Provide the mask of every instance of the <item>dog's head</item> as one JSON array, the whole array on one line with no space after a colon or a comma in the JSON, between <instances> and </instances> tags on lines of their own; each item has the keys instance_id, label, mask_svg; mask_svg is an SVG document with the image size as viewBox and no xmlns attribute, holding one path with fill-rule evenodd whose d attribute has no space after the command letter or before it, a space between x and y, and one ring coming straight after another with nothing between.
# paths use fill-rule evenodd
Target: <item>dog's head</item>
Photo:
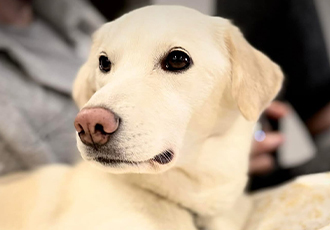
<instances>
[{"instance_id":1,"label":"dog's head","mask_svg":"<svg viewBox=\"0 0 330 230\"><path fill-rule=\"evenodd\" d=\"M173 6L151 6L136 10L102 26L94 35L93 44L89 58L79 72L74 87L73 96L78 106L82 109L75 122L78 133L78 147L84 159L102 167L111 172L135 172L150 173L161 172L172 167L180 161L184 145L204 139L216 132L225 132L235 118L242 115L249 121L256 121L262 111L275 96L280 88L283 76L278 66L248 44L240 32L228 20L207 16L188 8Z\"/></svg>"}]
</instances>

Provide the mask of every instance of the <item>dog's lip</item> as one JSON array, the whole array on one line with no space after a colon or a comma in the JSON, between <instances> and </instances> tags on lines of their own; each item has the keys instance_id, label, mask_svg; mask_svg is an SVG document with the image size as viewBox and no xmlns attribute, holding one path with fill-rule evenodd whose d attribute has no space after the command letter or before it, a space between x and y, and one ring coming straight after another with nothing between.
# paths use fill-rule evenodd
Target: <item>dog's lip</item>
<instances>
[{"instance_id":1,"label":"dog's lip","mask_svg":"<svg viewBox=\"0 0 330 230\"><path fill-rule=\"evenodd\" d=\"M172 150L166 150L161 153L150 159L145 161L135 161L125 160L113 159L106 157L101 156L93 158L93 160L105 165L116 165L120 164L137 165L145 163L156 163L164 165L172 161L174 157L174 154Z\"/></svg>"},{"instance_id":2,"label":"dog's lip","mask_svg":"<svg viewBox=\"0 0 330 230\"><path fill-rule=\"evenodd\" d=\"M160 154L157 155L151 160L155 161L160 164L166 164L172 161L174 156L174 154L172 150L166 150L164 151Z\"/></svg>"}]
</instances>

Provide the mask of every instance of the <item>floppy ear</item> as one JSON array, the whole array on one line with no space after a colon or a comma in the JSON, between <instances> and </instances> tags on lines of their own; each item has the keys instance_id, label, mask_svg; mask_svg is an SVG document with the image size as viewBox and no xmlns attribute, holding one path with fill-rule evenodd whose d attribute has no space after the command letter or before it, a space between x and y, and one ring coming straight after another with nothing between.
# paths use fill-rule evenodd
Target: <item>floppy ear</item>
<instances>
[{"instance_id":1,"label":"floppy ear","mask_svg":"<svg viewBox=\"0 0 330 230\"><path fill-rule=\"evenodd\" d=\"M89 66L88 60L80 69L75 80L73 87L73 98L77 106L81 109L87 102L95 92L95 90L93 82L91 82L91 80L93 76L93 72Z\"/></svg>"},{"instance_id":2,"label":"floppy ear","mask_svg":"<svg viewBox=\"0 0 330 230\"><path fill-rule=\"evenodd\" d=\"M73 87L73 93L72 95L75 102L77 106L81 109L88 101L91 97L96 91L95 83L93 79L94 79L94 74L95 74L92 66L92 62L89 58L86 62L80 69L76 77ZM101 29L106 26L110 26L110 23L107 23L93 33L92 38L92 45L90 53L90 57L91 57L95 56L94 53L96 52L98 45L99 47L100 42L103 38Z\"/></svg>"},{"instance_id":3,"label":"floppy ear","mask_svg":"<svg viewBox=\"0 0 330 230\"><path fill-rule=\"evenodd\" d=\"M283 74L279 66L274 63L266 56L259 51L255 49L247 42L242 34L237 27L233 26L228 20L229 26L226 35L226 44L229 52L231 64L231 89L232 95L237 104L238 107L242 114L247 120L256 121L262 112L275 97L281 88L283 80Z\"/></svg>"}]
</instances>

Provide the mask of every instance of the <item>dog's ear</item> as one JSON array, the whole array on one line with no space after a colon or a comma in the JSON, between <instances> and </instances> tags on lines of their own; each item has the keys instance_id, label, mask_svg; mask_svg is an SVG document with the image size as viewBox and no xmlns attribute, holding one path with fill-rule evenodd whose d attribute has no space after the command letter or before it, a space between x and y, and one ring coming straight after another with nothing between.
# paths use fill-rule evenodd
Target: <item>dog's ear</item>
<instances>
[{"instance_id":1,"label":"dog's ear","mask_svg":"<svg viewBox=\"0 0 330 230\"><path fill-rule=\"evenodd\" d=\"M95 92L94 85L92 81L91 81L93 77L93 72L90 66L88 60L80 69L75 80L73 87L73 98L77 106L81 109L87 102Z\"/></svg>"},{"instance_id":2,"label":"dog's ear","mask_svg":"<svg viewBox=\"0 0 330 230\"><path fill-rule=\"evenodd\" d=\"M275 97L281 88L283 80L283 74L279 66L274 63L266 56L259 51L255 49L247 42L242 34L237 27L233 26L228 20L227 32L225 32L225 42L229 53L231 64L231 89L232 95L241 113L247 120L256 121L262 112Z\"/></svg>"},{"instance_id":3,"label":"dog's ear","mask_svg":"<svg viewBox=\"0 0 330 230\"><path fill-rule=\"evenodd\" d=\"M95 55L103 37L104 33L102 33L102 28L111 24L107 23L93 33L92 38L92 42L93 44L91 48L89 60L87 60L85 64L81 67L76 77L73 87L73 93L72 95L75 102L80 109L84 106L96 91L95 82L94 80L95 68L92 66L94 62L90 59L98 55Z\"/></svg>"}]
</instances>

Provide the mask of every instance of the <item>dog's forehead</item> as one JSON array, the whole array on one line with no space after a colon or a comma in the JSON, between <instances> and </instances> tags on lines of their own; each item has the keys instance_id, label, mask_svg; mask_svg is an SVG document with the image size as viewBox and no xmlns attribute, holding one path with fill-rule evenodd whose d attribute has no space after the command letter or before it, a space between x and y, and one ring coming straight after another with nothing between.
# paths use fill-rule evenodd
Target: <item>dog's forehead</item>
<instances>
[{"instance_id":1,"label":"dog's forehead","mask_svg":"<svg viewBox=\"0 0 330 230\"><path fill-rule=\"evenodd\" d=\"M112 43L112 45L123 44L123 39L124 39L126 47L130 45L129 43L133 42L132 46L136 45L136 42L142 43L146 42L150 47L153 43L156 44L168 42L168 43L178 41L185 42L185 40L191 40L193 39L197 41L205 38L211 25L210 20L211 17L205 15L195 10L189 8L177 6L149 6L131 12L114 21L107 26L103 28L103 31L108 34L105 40Z\"/></svg>"},{"instance_id":2,"label":"dog's forehead","mask_svg":"<svg viewBox=\"0 0 330 230\"><path fill-rule=\"evenodd\" d=\"M208 16L201 13L196 10L189 8L181 6L147 6L149 7L144 7L133 11L125 15L122 19L136 23L144 23L151 26L156 25L176 25L179 23L182 25L192 25L199 22L204 21Z\"/></svg>"}]
</instances>

